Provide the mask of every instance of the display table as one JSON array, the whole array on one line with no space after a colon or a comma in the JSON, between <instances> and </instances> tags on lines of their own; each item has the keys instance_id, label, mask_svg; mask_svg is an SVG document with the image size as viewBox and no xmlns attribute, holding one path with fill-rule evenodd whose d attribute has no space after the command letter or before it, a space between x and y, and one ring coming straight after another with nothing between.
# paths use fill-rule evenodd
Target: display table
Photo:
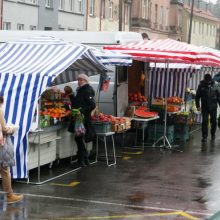
<instances>
[{"instance_id":1,"label":"display table","mask_svg":"<svg viewBox=\"0 0 220 220\"><path fill-rule=\"evenodd\" d=\"M70 173L74 171L79 169L79 168L68 171L57 176L43 181L41 181L41 166L48 164L50 169L54 161L76 155L77 150L77 146L74 138L74 134L67 132L68 125L69 124L65 123L61 125L52 126L35 131L29 133L28 142L29 140L28 153L28 173L32 169L37 168L38 175L37 182L29 182L29 177L27 183L38 184L42 184ZM92 142L87 143L87 151L92 149Z\"/></svg>"},{"instance_id":2,"label":"display table","mask_svg":"<svg viewBox=\"0 0 220 220\"><path fill-rule=\"evenodd\" d=\"M96 142L96 159L95 163L96 162L98 161L98 157L99 143L99 139L102 139L104 142L105 152L106 162L108 167L113 166L111 165L116 165L116 158L115 151L114 136L115 132L108 132L106 133L96 133L97 137ZM112 141L112 145L113 157L113 162L111 163L109 163L108 149L106 139L107 137L111 137Z\"/></svg>"},{"instance_id":3,"label":"display table","mask_svg":"<svg viewBox=\"0 0 220 220\"><path fill-rule=\"evenodd\" d=\"M140 146L135 146L135 148L139 148L143 150L144 152L145 142L144 143L145 135L145 130L144 132L145 127L147 127L149 121L153 121L159 119L159 116L154 116L156 117L144 118L140 118L134 117L131 119L137 122L141 122L142 124L142 145ZM137 128L136 130L136 141L137 139Z\"/></svg>"}]
</instances>

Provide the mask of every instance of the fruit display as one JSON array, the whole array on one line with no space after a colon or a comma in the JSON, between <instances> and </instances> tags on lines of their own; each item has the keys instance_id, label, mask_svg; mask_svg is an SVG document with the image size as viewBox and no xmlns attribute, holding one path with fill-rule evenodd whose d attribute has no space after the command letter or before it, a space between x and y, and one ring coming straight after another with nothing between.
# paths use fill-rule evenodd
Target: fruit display
<instances>
[{"instance_id":1,"label":"fruit display","mask_svg":"<svg viewBox=\"0 0 220 220\"><path fill-rule=\"evenodd\" d=\"M41 123L41 127L47 127L58 124L68 118L71 114L72 113L69 107L71 105L70 100L67 99L59 90L55 89L48 89L42 94L41 105L41 109L39 113L40 115Z\"/></svg>"},{"instance_id":2,"label":"fruit display","mask_svg":"<svg viewBox=\"0 0 220 220\"><path fill-rule=\"evenodd\" d=\"M111 115L107 115L103 113L99 113L97 114L92 116L92 121L94 125L101 123L103 123L103 125L104 127L106 122L107 124L107 122L111 124L112 128L111 130L117 132L119 132L130 128L131 124L131 119L124 117L116 117Z\"/></svg>"},{"instance_id":3,"label":"fruit display","mask_svg":"<svg viewBox=\"0 0 220 220\"><path fill-rule=\"evenodd\" d=\"M147 98L139 92L137 93L130 93L128 94L129 102L137 102L135 103L147 102Z\"/></svg>"},{"instance_id":4,"label":"fruit display","mask_svg":"<svg viewBox=\"0 0 220 220\"><path fill-rule=\"evenodd\" d=\"M174 105L168 105L167 108L167 112L176 112L180 111L180 106Z\"/></svg>"},{"instance_id":5,"label":"fruit display","mask_svg":"<svg viewBox=\"0 0 220 220\"><path fill-rule=\"evenodd\" d=\"M161 97L155 97L152 101L152 105L161 105L161 106L165 105L165 98Z\"/></svg>"},{"instance_id":6,"label":"fruit display","mask_svg":"<svg viewBox=\"0 0 220 220\"><path fill-rule=\"evenodd\" d=\"M193 122L193 118L192 113L188 112L177 112L179 113L175 114L174 121L175 124L185 124L192 125L194 121Z\"/></svg>"},{"instance_id":7,"label":"fruit display","mask_svg":"<svg viewBox=\"0 0 220 220\"><path fill-rule=\"evenodd\" d=\"M167 103L170 104L181 104L185 101L183 99L175 96L171 97L168 97L167 99Z\"/></svg>"},{"instance_id":8,"label":"fruit display","mask_svg":"<svg viewBox=\"0 0 220 220\"><path fill-rule=\"evenodd\" d=\"M158 113L157 112L149 111L147 107L143 106L142 106L138 108L137 108L134 113L135 115L135 116L143 118L149 118L153 117L158 116Z\"/></svg>"}]
</instances>

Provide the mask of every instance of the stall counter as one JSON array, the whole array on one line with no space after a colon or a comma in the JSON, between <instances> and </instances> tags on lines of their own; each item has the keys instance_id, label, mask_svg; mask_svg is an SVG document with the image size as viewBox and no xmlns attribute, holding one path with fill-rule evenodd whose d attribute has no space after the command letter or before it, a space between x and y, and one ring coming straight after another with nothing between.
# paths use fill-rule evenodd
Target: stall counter
<instances>
[{"instance_id":1,"label":"stall counter","mask_svg":"<svg viewBox=\"0 0 220 220\"><path fill-rule=\"evenodd\" d=\"M52 164L55 160L60 159L67 158L76 155L77 150L77 146L75 141L74 139L74 135L70 133L67 131L68 125L66 122L65 124L44 128L38 131L29 133L29 137L28 162L28 166L29 170L48 164ZM88 143L87 145L87 149L89 152L92 148L92 143Z\"/></svg>"}]
</instances>

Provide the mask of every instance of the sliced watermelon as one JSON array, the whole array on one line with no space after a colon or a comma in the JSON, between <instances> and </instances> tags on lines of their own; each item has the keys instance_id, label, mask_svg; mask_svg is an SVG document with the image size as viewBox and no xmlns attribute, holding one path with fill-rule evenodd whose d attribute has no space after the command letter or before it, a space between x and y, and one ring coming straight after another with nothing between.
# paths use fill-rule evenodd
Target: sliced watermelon
<instances>
[{"instance_id":1,"label":"sliced watermelon","mask_svg":"<svg viewBox=\"0 0 220 220\"><path fill-rule=\"evenodd\" d=\"M140 109L137 109L137 111L136 109L134 113L135 115L136 116L144 118L148 118L158 116L158 113L157 112L153 112Z\"/></svg>"}]
</instances>

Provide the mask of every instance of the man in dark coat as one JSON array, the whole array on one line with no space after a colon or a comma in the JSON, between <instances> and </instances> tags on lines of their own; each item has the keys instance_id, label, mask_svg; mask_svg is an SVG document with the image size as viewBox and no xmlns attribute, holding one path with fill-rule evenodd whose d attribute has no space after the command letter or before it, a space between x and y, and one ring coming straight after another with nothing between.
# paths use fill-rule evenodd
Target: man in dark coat
<instances>
[{"instance_id":1,"label":"man in dark coat","mask_svg":"<svg viewBox=\"0 0 220 220\"><path fill-rule=\"evenodd\" d=\"M204 79L200 83L197 90L195 99L197 111L201 111L202 115L202 142L206 142L207 141L208 133L208 123L209 117L210 115L211 129L211 139L214 140L217 126L217 107L218 103L220 106L220 92L218 83L213 80L210 74L205 74ZM200 104L200 99L201 101L201 107Z\"/></svg>"},{"instance_id":2,"label":"man in dark coat","mask_svg":"<svg viewBox=\"0 0 220 220\"><path fill-rule=\"evenodd\" d=\"M75 136L75 140L77 144L78 149L77 154L77 162L79 166L82 166L89 165L88 157L88 153L85 144L85 142L93 141L93 138L95 138L95 132L92 125L91 120L91 114L92 110L96 107L96 104L94 100L95 92L93 88L89 84L89 77L85 74L80 74L78 77L78 86L76 90L76 96L72 97L71 104L72 102L72 108L80 108L80 113L78 114L83 114L84 116L84 124L86 131L86 132L85 136Z\"/></svg>"}]
</instances>

